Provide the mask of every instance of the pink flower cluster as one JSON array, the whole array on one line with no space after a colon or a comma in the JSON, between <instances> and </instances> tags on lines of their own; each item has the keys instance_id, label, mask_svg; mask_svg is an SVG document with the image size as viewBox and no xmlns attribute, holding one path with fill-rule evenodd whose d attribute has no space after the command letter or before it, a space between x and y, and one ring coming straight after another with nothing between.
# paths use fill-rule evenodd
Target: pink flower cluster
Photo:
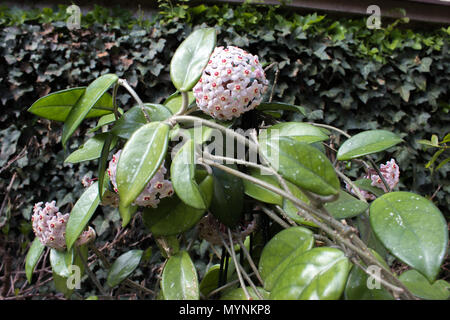
<instances>
[{"instance_id":1,"label":"pink flower cluster","mask_svg":"<svg viewBox=\"0 0 450 320\"><path fill-rule=\"evenodd\" d=\"M43 202L35 203L33 210L33 214L31 218L33 230L37 238L38 237L42 244L55 249L62 250L66 248L65 231L67 222L69 218L69 213L63 214L59 211L55 201L46 202L44 208L42 208ZM83 232L74 244L78 246L86 243L94 239L96 235L93 228L89 227L89 230Z\"/></svg>"},{"instance_id":2,"label":"pink flower cluster","mask_svg":"<svg viewBox=\"0 0 450 320\"><path fill-rule=\"evenodd\" d=\"M163 162L158 170L149 182L141 193L134 202L135 205L146 207L150 207L156 208L161 198L167 197L172 195L174 191L173 190L172 183L168 180L164 180L164 175L167 171L165 167ZM109 166L107 172L114 187L115 194L109 195L107 199L103 198L104 202L113 206L118 206L118 201L116 175L117 165L121 150L114 154L112 159L109 163Z\"/></svg>"},{"instance_id":3,"label":"pink flower cluster","mask_svg":"<svg viewBox=\"0 0 450 320\"><path fill-rule=\"evenodd\" d=\"M231 46L225 47L216 47L211 56L207 66L203 72L202 76L199 81L193 89L197 105L203 112L221 120L229 120L235 117L239 117L241 114L254 108L261 103L262 95L267 89L268 82L263 69L257 57L237 47Z\"/></svg>"},{"instance_id":4,"label":"pink flower cluster","mask_svg":"<svg viewBox=\"0 0 450 320\"><path fill-rule=\"evenodd\" d=\"M394 159L389 160L386 164L381 164L380 171L383 177L387 183L391 191L399 182L399 177L400 173L399 168ZM369 168L368 172L364 178L372 180L371 185L381 189L386 192L388 191L381 178L373 168ZM370 200L374 200L376 197L371 193L364 190L360 190L361 195L363 195L366 199ZM356 194L355 190L348 184L346 182L346 189L352 193Z\"/></svg>"}]
</instances>

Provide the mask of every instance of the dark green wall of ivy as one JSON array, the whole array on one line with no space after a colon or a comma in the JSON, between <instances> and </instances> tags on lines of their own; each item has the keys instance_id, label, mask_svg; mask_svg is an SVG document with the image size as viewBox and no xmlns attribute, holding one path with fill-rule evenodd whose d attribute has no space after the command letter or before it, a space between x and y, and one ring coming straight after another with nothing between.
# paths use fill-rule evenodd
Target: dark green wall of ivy
<instances>
[{"instance_id":1,"label":"dark green wall of ivy","mask_svg":"<svg viewBox=\"0 0 450 320\"><path fill-rule=\"evenodd\" d=\"M449 165L445 166L432 176L424 166L433 154L433 150L423 151L416 139L430 139L433 133L443 137L449 130L450 90L450 28L437 27L431 30L409 30L406 21L398 21L389 25L384 21L382 30L368 30L363 19L340 19L325 17L318 14L300 15L276 7L246 6L200 6L192 8L180 6L175 12L163 7L154 22L135 19L127 11L97 8L82 18L82 29L70 32L65 26L65 10L24 11L0 10L0 167L5 168L0 173L1 202L15 171L16 176L7 199L3 216L11 217L2 232L27 233L30 229L24 218L28 218L35 202L56 199L60 205L76 201L81 191L81 176L95 171L97 164L63 165L65 155L60 143L61 125L37 118L25 111L39 96L69 87L86 85L104 72L115 73L129 81L146 102L159 102L174 90L170 80L168 66L174 50L194 26L205 24L218 27L220 44L236 45L259 55L262 62L277 62L280 70L273 100L298 104L308 108L307 120L331 124L353 133L368 129L380 128L396 131L407 141L380 160L384 162L394 156L401 165L401 188L430 196L441 186L434 199L446 216L450 200ZM70 149L78 147L84 140L88 129L95 125L95 120L85 124L71 141ZM130 96L122 92L118 98L126 109L132 102ZM22 151L27 152L23 157L6 167ZM306 120L300 115L290 115L296 120ZM275 74L269 70L268 77L273 80Z\"/></svg>"}]
</instances>

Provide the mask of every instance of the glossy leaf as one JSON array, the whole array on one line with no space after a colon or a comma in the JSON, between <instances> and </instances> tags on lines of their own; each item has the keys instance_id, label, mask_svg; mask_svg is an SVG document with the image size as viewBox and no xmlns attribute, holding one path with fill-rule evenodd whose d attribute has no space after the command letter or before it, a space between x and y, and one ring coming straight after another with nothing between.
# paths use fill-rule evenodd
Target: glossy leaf
<instances>
[{"instance_id":1,"label":"glossy leaf","mask_svg":"<svg viewBox=\"0 0 450 320\"><path fill-rule=\"evenodd\" d=\"M168 236L178 234L186 231L192 228L201 219L205 212L205 209L198 209L191 207L179 200L177 196L174 195L168 198L163 198L159 203L157 208L145 208L143 214L144 223L154 236ZM204 195L207 205L211 202L213 191L213 178L209 175L199 184L199 188Z\"/></svg>"},{"instance_id":2,"label":"glossy leaf","mask_svg":"<svg viewBox=\"0 0 450 320\"><path fill-rule=\"evenodd\" d=\"M99 119L96 126L88 131L90 133L98 131L98 130L104 126L108 125L112 123L115 123L116 119L116 117L114 113L113 113L102 116L100 119ZM118 111L120 115L123 115L124 111L122 110L124 109L118 108Z\"/></svg>"},{"instance_id":3,"label":"glossy leaf","mask_svg":"<svg viewBox=\"0 0 450 320\"><path fill-rule=\"evenodd\" d=\"M231 227L235 226L240 220L242 216L244 193L244 186L242 180L217 168L213 168L214 188L214 195L210 207L210 211L219 221L228 226ZM235 164L229 166L236 168Z\"/></svg>"},{"instance_id":4,"label":"glossy leaf","mask_svg":"<svg viewBox=\"0 0 450 320\"><path fill-rule=\"evenodd\" d=\"M100 158L98 162L98 186L99 198L101 202L103 199L103 195L107 188L107 184L109 181L109 177L106 173L106 168L108 164L108 157L111 149L111 145L114 141L118 141L110 132L106 137L100 153Z\"/></svg>"},{"instance_id":5,"label":"glossy leaf","mask_svg":"<svg viewBox=\"0 0 450 320\"><path fill-rule=\"evenodd\" d=\"M117 186L120 198L121 206L128 207L137 198L149 181L160 167L165 156L168 145L168 141L169 125L159 122L151 122L143 126L135 131L123 148L118 161L116 176Z\"/></svg>"},{"instance_id":6,"label":"glossy leaf","mask_svg":"<svg viewBox=\"0 0 450 320\"><path fill-rule=\"evenodd\" d=\"M384 130L368 130L360 133L350 138L343 143L338 150L337 155L337 160L348 160L383 151L403 141L399 136L392 132Z\"/></svg>"},{"instance_id":7,"label":"glossy leaf","mask_svg":"<svg viewBox=\"0 0 450 320\"><path fill-rule=\"evenodd\" d=\"M89 139L81 146L67 157L64 162L69 163L78 163L83 161L87 161L99 158L101 156L101 152L106 139L110 133L100 133ZM114 147L118 139L115 137L110 145L110 150Z\"/></svg>"},{"instance_id":8,"label":"glossy leaf","mask_svg":"<svg viewBox=\"0 0 450 320\"><path fill-rule=\"evenodd\" d=\"M115 74L107 74L98 78L89 85L83 95L79 99L74 106L70 111L65 120L61 139L64 147L70 137L75 131L86 116L93 107L112 85L117 82L118 78Z\"/></svg>"},{"instance_id":9,"label":"glossy leaf","mask_svg":"<svg viewBox=\"0 0 450 320\"><path fill-rule=\"evenodd\" d=\"M236 288L229 290L225 291L223 295L221 296L220 300L247 300L244 290L241 288ZM269 298L270 293L262 288L260 287L256 287L257 290L264 300L268 300ZM256 294L254 289L250 286L246 287L246 288L249 295L252 300L260 300Z\"/></svg>"},{"instance_id":10,"label":"glossy leaf","mask_svg":"<svg viewBox=\"0 0 450 320\"><path fill-rule=\"evenodd\" d=\"M384 195L373 201L370 207L370 222L376 235L385 247L395 256L407 264L419 271L427 277L429 281L434 281L439 272L441 264L446 254L448 238L448 231L446 222L442 214L436 206L430 201L423 197L413 193L407 192L392 192Z\"/></svg>"},{"instance_id":11,"label":"glossy leaf","mask_svg":"<svg viewBox=\"0 0 450 320\"><path fill-rule=\"evenodd\" d=\"M211 266L206 273L200 283L199 288L199 289L202 294L202 295L206 297L211 291L215 290L218 286L219 277L220 273L220 266L221 265L218 264Z\"/></svg>"},{"instance_id":12,"label":"glossy leaf","mask_svg":"<svg viewBox=\"0 0 450 320\"><path fill-rule=\"evenodd\" d=\"M216 43L216 30L213 28L202 28L191 33L180 45L175 52L170 64L170 76L175 87L180 91L188 91L193 88L200 78L202 73L208 62L211 54L215 47Z\"/></svg>"},{"instance_id":13,"label":"glossy leaf","mask_svg":"<svg viewBox=\"0 0 450 320\"><path fill-rule=\"evenodd\" d=\"M164 102L164 106L168 108L172 113L173 114L177 113L182 107L182 98L181 94L176 94L171 96ZM195 98L192 91L188 91L188 101L189 105L193 103L195 100Z\"/></svg>"},{"instance_id":14,"label":"glossy leaf","mask_svg":"<svg viewBox=\"0 0 450 320\"><path fill-rule=\"evenodd\" d=\"M63 250L50 249L50 262L53 272L60 276L61 277L66 277L66 278L70 276L69 266L72 264L73 260L73 254L72 250L69 251Z\"/></svg>"},{"instance_id":15,"label":"glossy leaf","mask_svg":"<svg viewBox=\"0 0 450 320\"><path fill-rule=\"evenodd\" d=\"M197 209L206 209L206 203L197 183L195 180L195 141L190 138L180 149L173 160L171 166L171 179L173 187L178 197L186 204Z\"/></svg>"},{"instance_id":16,"label":"glossy leaf","mask_svg":"<svg viewBox=\"0 0 450 320\"><path fill-rule=\"evenodd\" d=\"M134 132L147 123L147 121L141 107L135 106L126 112L125 112L123 116L117 120L114 126L111 130L112 133L121 138L125 139L129 139ZM169 118L172 114L169 109L162 105L158 104L145 103L144 108L149 116L152 122L157 121L163 121Z\"/></svg>"},{"instance_id":17,"label":"glossy leaf","mask_svg":"<svg viewBox=\"0 0 450 320\"><path fill-rule=\"evenodd\" d=\"M340 187L340 184L335 172L333 166L326 156L311 145L301 142L289 137L282 137L275 135L260 136L260 142L261 150L265 157L274 168L285 178L300 187L321 195L328 195L337 194Z\"/></svg>"},{"instance_id":18,"label":"glossy leaf","mask_svg":"<svg viewBox=\"0 0 450 320\"><path fill-rule=\"evenodd\" d=\"M40 117L56 121L64 122L72 109L80 98L86 91L86 87L78 87L76 88L66 89L49 94L37 100L27 111L30 112ZM93 106L86 116L88 118L97 117L112 113L114 109L112 98L108 93L104 93Z\"/></svg>"},{"instance_id":19,"label":"glossy leaf","mask_svg":"<svg viewBox=\"0 0 450 320\"><path fill-rule=\"evenodd\" d=\"M199 300L199 287L196 269L189 255L186 251L182 251L177 254L170 257L165 266L162 275L161 286L165 300Z\"/></svg>"},{"instance_id":20,"label":"glossy leaf","mask_svg":"<svg viewBox=\"0 0 450 320\"><path fill-rule=\"evenodd\" d=\"M309 250L313 247L314 243L313 233L308 229L301 227L291 227L280 232L273 237L265 246L261 254L259 265L259 271L264 283L264 288L269 291L275 286L279 278L293 259L304 252Z\"/></svg>"},{"instance_id":21,"label":"glossy leaf","mask_svg":"<svg viewBox=\"0 0 450 320\"><path fill-rule=\"evenodd\" d=\"M32 275L34 271L35 267L39 260L45 248L45 247L37 237L33 240L33 241L28 251L25 261L25 270L28 283L31 283Z\"/></svg>"},{"instance_id":22,"label":"glossy leaf","mask_svg":"<svg viewBox=\"0 0 450 320\"><path fill-rule=\"evenodd\" d=\"M417 271L412 269L405 272L400 275L399 280L404 283L407 288L415 295L420 298L430 300L448 300L450 297L450 283L444 280L438 280L431 284L422 274Z\"/></svg>"},{"instance_id":23,"label":"glossy leaf","mask_svg":"<svg viewBox=\"0 0 450 320\"><path fill-rule=\"evenodd\" d=\"M261 111L277 111L282 110L298 112L306 116L305 108L300 106L285 103L277 102L263 102L257 106L257 109Z\"/></svg>"},{"instance_id":24,"label":"glossy leaf","mask_svg":"<svg viewBox=\"0 0 450 320\"><path fill-rule=\"evenodd\" d=\"M243 180L245 194L253 198L266 203L276 204L281 206L283 202L283 197L256 184L248 181L247 180ZM277 180L275 176L265 174L261 174L260 170L256 169L250 169L250 175L256 178L265 182L273 185L280 188Z\"/></svg>"},{"instance_id":25,"label":"glossy leaf","mask_svg":"<svg viewBox=\"0 0 450 320\"><path fill-rule=\"evenodd\" d=\"M107 277L107 282L108 286L113 287L117 286L119 284L124 280L130 276L133 271L137 268L140 262L144 250L130 250L117 258L111 266L108 272Z\"/></svg>"},{"instance_id":26,"label":"glossy leaf","mask_svg":"<svg viewBox=\"0 0 450 320\"><path fill-rule=\"evenodd\" d=\"M322 141L329 139L328 135L324 134L321 128L305 123L295 122L283 122L272 126L267 129L265 135L271 135L277 129L277 134L281 137L290 137L296 140L301 142L312 143Z\"/></svg>"},{"instance_id":27,"label":"glossy leaf","mask_svg":"<svg viewBox=\"0 0 450 320\"><path fill-rule=\"evenodd\" d=\"M362 201L352 196L346 192L340 189L339 197L336 201L325 203L324 206L333 217L337 219L342 219L351 218L359 215L367 210L369 206L368 203Z\"/></svg>"},{"instance_id":28,"label":"glossy leaf","mask_svg":"<svg viewBox=\"0 0 450 320\"><path fill-rule=\"evenodd\" d=\"M369 192L373 194L378 197L382 196L385 193L383 189L373 186L372 185L372 180L363 178L365 179L359 179L355 181L353 181L355 185L361 189Z\"/></svg>"},{"instance_id":29,"label":"glossy leaf","mask_svg":"<svg viewBox=\"0 0 450 320\"><path fill-rule=\"evenodd\" d=\"M72 209L67 223L66 230L66 243L68 248L70 249L76 241L87 225L89 221L94 213L100 202L98 186L98 182L94 182L90 187L85 190Z\"/></svg>"},{"instance_id":30,"label":"glossy leaf","mask_svg":"<svg viewBox=\"0 0 450 320\"><path fill-rule=\"evenodd\" d=\"M270 298L274 300L335 300L339 299L344 289L351 266L351 264L343 252L335 248L319 247L307 251L291 260L289 264L283 271L271 291Z\"/></svg>"},{"instance_id":31,"label":"glossy leaf","mask_svg":"<svg viewBox=\"0 0 450 320\"><path fill-rule=\"evenodd\" d=\"M122 219L122 226L123 228L127 226L135 212L137 211L138 207L134 205L125 206L124 204L120 202L119 205L119 213Z\"/></svg>"},{"instance_id":32,"label":"glossy leaf","mask_svg":"<svg viewBox=\"0 0 450 320\"><path fill-rule=\"evenodd\" d=\"M297 223L314 227L318 227L314 222L308 221L300 214L302 211L293 204L289 199L283 198L283 203L282 207L284 211L291 219ZM310 200L298 187L288 181L286 181L287 186L293 195L298 199L306 203L306 204L310 204Z\"/></svg>"}]
</instances>

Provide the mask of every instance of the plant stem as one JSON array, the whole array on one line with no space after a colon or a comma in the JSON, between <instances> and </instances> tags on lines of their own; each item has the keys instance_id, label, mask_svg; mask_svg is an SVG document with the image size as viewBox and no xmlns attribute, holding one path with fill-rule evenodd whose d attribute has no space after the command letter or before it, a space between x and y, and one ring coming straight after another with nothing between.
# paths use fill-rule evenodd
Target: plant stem
<instances>
[{"instance_id":1,"label":"plant stem","mask_svg":"<svg viewBox=\"0 0 450 320\"><path fill-rule=\"evenodd\" d=\"M182 101L182 105L179 111L174 114L174 116L178 116L179 115L184 114L187 109L189 105L189 100L188 93L184 91L181 92Z\"/></svg>"},{"instance_id":2,"label":"plant stem","mask_svg":"<svg viewBox=\"0 0 450 320\"><path fill-rule=\"evenodd\" d=\"M103 295L107 296L108 294L107 292L100 283L89 267L88 263L87 262L82 255L80 250L79 247L75 247L78 254L84 266L85 270L89 277L102 294Z\"/></svg>"},{"instance_id":3,"label":"plant stem","mask_svg":"<svg viewBox=\"0 0 450 320\"><path fill-rule=\"evenodd\" d=\"M335 127L328 125L324 124L312 123L314 122L309 122L309 124L316 126L325 128L336 131L347 137L347 138L351 138L351 135L350 135L344 131Z\"/></svg>"},{"instance_id":4,"label":"plant stem","mask_svg":"<svg viewBox=\"0 0 450 320\"><path fill-rule=\"evenodd\" d=\"M127 89L127 90L132 96L138 104L142 111L147 122L151 122L150 116L149 115L145 109L144 105L142 101L134 90L128 83L125 79L119 79L118 82L118 84L122 85L123 87Z\"/></svg>"},{"instance_id":5,"label":"plant stem","mask_svg":"<svg viewBox=\"0 0 450 320\"><path fill-rule=\"evenodd\" d=\"M243 251L246 258L250 266L257 278L261 285L264 285L263 281L255 264L247 249L242 241L242 239L238 237L238 242L241 249L241 251Z\"/></svg>"},{"instance_id":6,"label":"plant stem","mask_svg":"<svg viewBox=\"0 0 450 320\"><path fill-rule=\"evenodd\" d=\"M117 95L118 89L120 85L118 81L114 86L113 90L113 94L112 99L113 100L114 112L115 120L117 121L119 119L120 115L118 111L117 99Z\"/></svg>"}]
</instances>

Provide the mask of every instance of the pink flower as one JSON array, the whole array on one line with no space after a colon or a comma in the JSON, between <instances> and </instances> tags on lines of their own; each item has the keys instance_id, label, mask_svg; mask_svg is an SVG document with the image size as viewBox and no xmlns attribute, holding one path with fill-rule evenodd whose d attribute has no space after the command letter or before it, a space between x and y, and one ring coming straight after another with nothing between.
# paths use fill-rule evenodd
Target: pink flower
<instances>
[{"instance_id":1,"label":"pink flower","mask_svg":"<svg viewBox=\"0 0 450 320\"><path fill-rule=\"evenodd\" d=\"M199 81L193 89L194 94L198 107L205 113L222 120L229 120L235 117L239 117L241 114L254 108L261 103L262 95L267 89L268 82L265 76L263 68L259 63L258 58L237 47L230 46L226 48L222 47L216 47Z\"/></svg>"}]
</instances>

